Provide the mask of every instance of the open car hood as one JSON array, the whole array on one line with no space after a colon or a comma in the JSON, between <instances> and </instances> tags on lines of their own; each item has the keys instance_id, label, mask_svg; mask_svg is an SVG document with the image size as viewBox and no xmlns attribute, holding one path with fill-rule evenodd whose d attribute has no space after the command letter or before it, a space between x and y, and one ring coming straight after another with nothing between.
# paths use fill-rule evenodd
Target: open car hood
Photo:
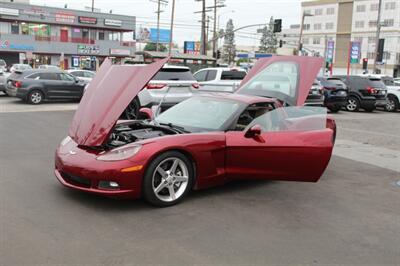
<instances>
[{"instance_id":1,"label":"open car hood","mask_svg":"<svg viewBox=\"0 0 400 266\"><path fill-rule=\"evenodd\" d=\"M112 65L111 60L106 58L95 76L89 84L75 114L69 131L69 135L74 141L80 145L89 146L99 146L103 144L120 116L128 105L170 58L166 58L146 66L124 65Z\"/></svg>"},{"instance_id":2,"label":"open car hood","mask_svg":"<svg viewBox=\"0 0 400 266\"><path fill-rule=\"evenodd\" d=\"M323 65L323 58L317 57L295 56L274 56L272 57L259 59L250 71L242 81L236 93L276 98L292 106L299 106L304 104L309 93L309 91L319 71Z\"/></svg>"}]
</instances>

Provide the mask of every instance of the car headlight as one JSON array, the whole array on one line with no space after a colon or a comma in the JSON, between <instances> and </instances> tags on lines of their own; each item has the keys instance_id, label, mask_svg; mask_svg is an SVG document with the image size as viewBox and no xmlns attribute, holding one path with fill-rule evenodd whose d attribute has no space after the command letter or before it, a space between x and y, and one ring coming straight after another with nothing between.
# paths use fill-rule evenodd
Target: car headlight
<instances>
[{"instance_id":1,"label":"car headlight","mask_svg":"<svg viewBox=\"0 0 400 266\"><path fill-rule=\"evenodd\" d=\"M63 140L62 140L60 144L61 146L65 146L67 144L72 140L70 136L65 137Z\"/></svg>"},{"instance_id":2,"label":"car headlight","mask_svg":"<svg viewBox=\"0 0 400 266\"><path fill-rule=\"evenodd\" d=\"M97 157L97 160L104 161L117 161L126 159L131 157L138 153L142 146L138 145L133 145L131 146L125 146L114 149L109 151L102 154Z\"/></svg>"}]
</instances>

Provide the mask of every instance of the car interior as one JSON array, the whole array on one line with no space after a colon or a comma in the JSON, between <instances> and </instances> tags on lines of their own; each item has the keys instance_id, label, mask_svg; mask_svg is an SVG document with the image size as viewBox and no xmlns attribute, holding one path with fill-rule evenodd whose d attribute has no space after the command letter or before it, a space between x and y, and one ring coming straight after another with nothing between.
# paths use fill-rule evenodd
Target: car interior
<instances>
[{"instance_id":1,"label":"car interior","mask_svg":"<svg viewBox=\"0 0 400 266\"><path fill-rule=\"evenodd\" d=\"M259 119L266 116L263 116L263 115L275 109L272 103L256 103L258 104L253 104L249 106L242 112L232 128L235 131L242 131L246 129L252 122L256 121L264 128L265 128L267 121L267 119Z\"/></svg>"}]
</instances>

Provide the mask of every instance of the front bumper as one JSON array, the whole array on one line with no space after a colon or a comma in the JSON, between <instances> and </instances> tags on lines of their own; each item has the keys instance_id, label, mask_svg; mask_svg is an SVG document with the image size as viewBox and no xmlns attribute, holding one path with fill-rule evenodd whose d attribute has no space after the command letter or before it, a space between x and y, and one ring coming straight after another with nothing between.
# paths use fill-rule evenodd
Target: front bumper
<instances>
[{"instance_id":1,"label":"front bumper","mask_svg":"<svg viewBox=\"0 0 400 266\"><path fill-rule=\"evenodd\" d=\"M71 141L65 146L60 146L57 150L55 156L55 176L62 185L77 190L117 198L138 198L141 194L141 189L142 177L144 174L144 169L133 172L122 172L121 169L128 168L139 164L129 160L124 160L112 162L99 161L95 152L91 151L87 151L78 147L75 142ZM101 186L101 182L115 182L119 185L118 188L105 188Z\"/></svg>"}]
</instances>

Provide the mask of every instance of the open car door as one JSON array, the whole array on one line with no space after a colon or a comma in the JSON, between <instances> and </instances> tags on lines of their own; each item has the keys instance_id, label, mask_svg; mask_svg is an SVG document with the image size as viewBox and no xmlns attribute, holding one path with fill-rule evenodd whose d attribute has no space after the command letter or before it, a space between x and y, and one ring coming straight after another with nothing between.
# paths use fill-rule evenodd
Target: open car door
<instances>
[{"instance_id":1,"label":"open car door","mask_svg":"<svg viewBox=\"0 0 400 266\"><path fill-rule=\"evenodd\" d=\"M259 96L263 97L276 98L291 106L298 106L303 105L306 100L310 89L315 79L323 64L323 58L316 57L296 56L274 56L270 58L259 59L255 65L250 71L240 85L236 93Z\"/></svg>"},{"instance_id":2,"label":"open car door","mask_svg":"<svg viewBox=\"0 0 400 266\"><path fill-rule=\"evenodd\" d=\"M334 131L327 127L327 114L325 108L317 107L299 107L282 107L266 113L253 120L244 131L227 131L226 136L226 170L228 178L235 179L260 179L317 182L327 166L331 157L334 139Z\"/></svg>"}]
</instances>

